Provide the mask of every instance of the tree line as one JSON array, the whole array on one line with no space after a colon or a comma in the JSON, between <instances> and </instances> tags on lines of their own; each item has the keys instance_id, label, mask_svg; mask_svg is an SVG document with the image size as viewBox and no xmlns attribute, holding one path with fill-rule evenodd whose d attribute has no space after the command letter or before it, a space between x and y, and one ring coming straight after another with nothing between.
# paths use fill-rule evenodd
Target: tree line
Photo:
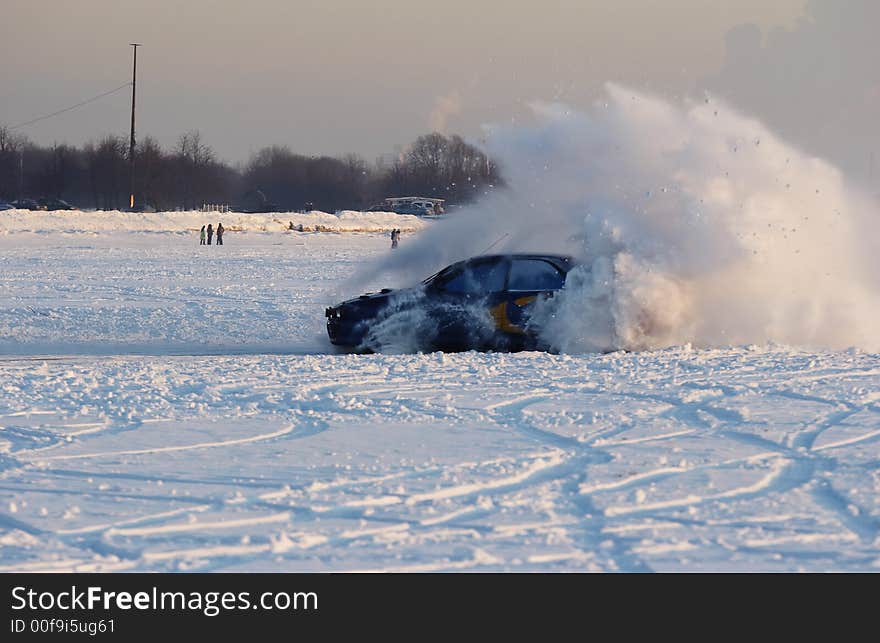
<instances>
[{"instance_id":1,"label":"tree line","mask_svg":"<svg viewBox=\"0 0 880 643\"><path fill-rule=\"evenodd\" d=\"M174 146L165 150L153 137L144 137L136 145L134 189L137 201L160 210L195 209L206 203L224 203L243 210L276 209L281 211L363 209L387 197L415 195L448 199L449 203L466 203L502 182L497 165L480 150L459 137L433 133L419 137L391 162L380 159L371 163L354 154L341 157L299 155L286 146L270 146L257 151L246 164L234 165L221 161L197 130L181 135ZM79 147L68 145L41 146L5 127L0 127L0 200L47 197L59 198L81 208L126 209L129 201L129 142L125 136L108 135Z\"/></svg>"}]
</instances>

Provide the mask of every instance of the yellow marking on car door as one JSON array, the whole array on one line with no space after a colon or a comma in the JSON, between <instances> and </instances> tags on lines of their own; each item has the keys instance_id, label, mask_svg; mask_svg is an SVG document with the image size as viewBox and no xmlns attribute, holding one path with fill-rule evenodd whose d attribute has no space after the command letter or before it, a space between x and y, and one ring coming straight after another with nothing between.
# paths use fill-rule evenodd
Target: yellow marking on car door
<instances>
[{"instance_id":1,"label":"yellow marking on car door","mask_svg":"<svg viewBox=\"0 0 880 643\"><path fill-rule=\"evenodd\" d=\"M512 322L508 313L508 301L503 301L490 309L490 313L494 319L497 329L506 332L518 334L524 334L524 330ZM534 301L537 297L533 295L519 298L512 302L520 308Z\"/></svg>"}]
</instances>

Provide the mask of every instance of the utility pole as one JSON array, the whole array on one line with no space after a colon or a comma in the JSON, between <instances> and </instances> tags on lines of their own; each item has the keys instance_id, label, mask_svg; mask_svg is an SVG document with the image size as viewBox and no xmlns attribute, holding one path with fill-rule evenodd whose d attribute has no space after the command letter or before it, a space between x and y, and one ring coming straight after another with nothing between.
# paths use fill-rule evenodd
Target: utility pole
<instances>
[{"instance_id":1,"label":"utility pole","mask_svg":"<svg viewBox=\"0 0 880 643\"><path fill-rule=\"evenodd\" d=\"M131 118L130 141L129 159L130 189L130 208L133 208L135 204L134 191L134 165L135 143L135 118L136 84L137 54L137 48L142 45L139 43L129 43L133 48L133 62L132 85Z\"/></svg>"}]
</instances>

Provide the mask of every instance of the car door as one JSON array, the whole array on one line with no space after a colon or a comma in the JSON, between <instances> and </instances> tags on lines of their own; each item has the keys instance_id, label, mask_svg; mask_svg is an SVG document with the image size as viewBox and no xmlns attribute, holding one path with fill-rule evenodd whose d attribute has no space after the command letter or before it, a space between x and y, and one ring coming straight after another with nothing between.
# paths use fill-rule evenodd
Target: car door
<instances>
[{"instance_id":1,"label":"car door","mask_svg":"<svg viewBox=\"0 0 880 643\"><path fill-rule=\"evenodd\" d=\"M507 285L505 295L493 311L499 330L509 335L518 336L527 335L527 326L532 308L538 299L549 297L564 286L566 274L552 262L538 257L516 257L511 260Z\"/></svg>"},{"instance_id":2,"label":"car door","mask_svg":"<svg viewBox=\"0 0 880 643\"><path fill-rule=\"evenodd\" d=\"M444 350L463 350L487 347L496 331L492 310L505 299L505 288L509 263L505 257L485 257L457 264L444 271L432 285L432 301L431 314L436 323L435 346Z\"/></svg>"}]
</instances>

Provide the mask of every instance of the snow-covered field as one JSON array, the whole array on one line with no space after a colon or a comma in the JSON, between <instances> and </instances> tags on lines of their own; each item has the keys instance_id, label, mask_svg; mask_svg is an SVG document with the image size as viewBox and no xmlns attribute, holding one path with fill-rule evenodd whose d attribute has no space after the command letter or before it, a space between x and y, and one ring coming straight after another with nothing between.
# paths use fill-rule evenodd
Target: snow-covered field
<instances>
[{"instance_id":1,"label":"snow-covered field","mask_svg":"<svg viewBox=\"0 0 880 643\"><path fill-rule=\"evenodd\" d=\"M200 248L191 233L39 232L32 226L0 238L0 570L139 571L530 570L565 571L830 570L880 571L880 356L859 351L825 352L778 346L701 350L681 347L652 352L581 355L520 354L334 355L324 336L323 308L352 293L346 286L372 259L389 253L386 234L267 232L229 233L224 247Z\"/></svg>"}]
</instances>

